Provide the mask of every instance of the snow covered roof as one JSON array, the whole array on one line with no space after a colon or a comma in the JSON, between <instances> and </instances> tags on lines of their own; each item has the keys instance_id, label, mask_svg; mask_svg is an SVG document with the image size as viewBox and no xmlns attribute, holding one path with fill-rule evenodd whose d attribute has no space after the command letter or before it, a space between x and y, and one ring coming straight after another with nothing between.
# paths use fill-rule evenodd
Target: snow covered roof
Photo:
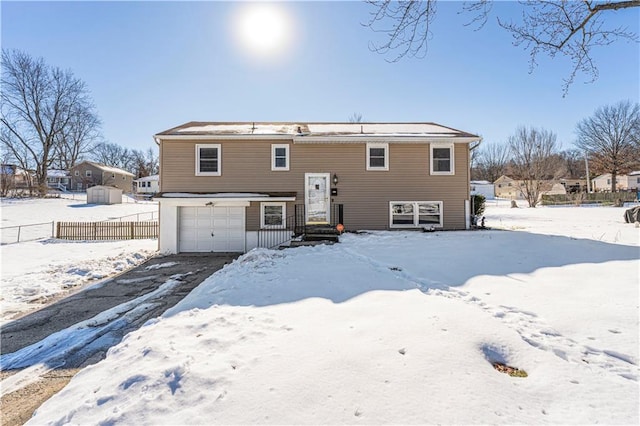
<instances>
[{"instance_id":1,"label":"snow covered roof","mask_svg":"<svg viewBox=\"0 0 640 426\"><path fill-rule=\"evenodd\" d=\"M52 169L48 169L47 172L47 177L53 177L57 178L68 177L71 175L68 171L64 170Z\"/></svg>"},{"instance_id":2,"label":"snow covered roof","mask_svg":"<svg viewBox=\"0 0 640 426\"><path fill-rule=\"evenodd\" d=\"M470 181L471 184L476 185L494 185L490 182L485 180L479 180L477 181Z\"/></svg>"},{"instance_id":3,"label":"snow covered roof","mask_svg":"<svg viewBox=\"0 0 640 426\"><path fill-rule=\"evenodd\" d=\"M134 176L133 174L125 170L118 168L110 166L107 166L103 164L90 161L84 161L73 167L76 167L81 164L85 163L90 164L97 168L101 169L102 171L107 172L130 176Z\"/></svg>"},{"instance_id":4,"label":"snow covered roof","mask_svg":"<svg viewBox=\"0 0 640 426\"><path fill-rule=\"evenodd\" d=\"M147 176L139 178L134 181L138 182L155 181L159 181L159 175L149 175L151 176Z\"/></svg>"},{"instance_id":5,"label":"snow covered roof","mask_svg":"<svg viewBox=\"0 0 640 426\"><path fill-rule=\"evenodd\" d=\"M295 122L190 122L159 133L155 135L156 140L189 137L226 138L275 138L292 139L295 143L312 142L318 142L318 139L339 139L343 141L366 138L424 139L453 140L460 142L472 142L480 140L479 136L434 123L427 122L423 123L341 123L313 122L307 123Z\"/></svg>"}]
</instances>

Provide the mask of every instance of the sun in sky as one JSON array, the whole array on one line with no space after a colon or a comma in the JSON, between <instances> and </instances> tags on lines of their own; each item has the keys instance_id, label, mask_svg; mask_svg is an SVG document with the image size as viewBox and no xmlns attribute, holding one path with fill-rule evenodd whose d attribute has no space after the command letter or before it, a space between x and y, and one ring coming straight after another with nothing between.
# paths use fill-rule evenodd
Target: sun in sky
<instances>
[{"instance_id":1,"label":"sun in sky","mask_svg":"<svg viewBox=\"0 0 640 426\"><path fill-rule=\"evenodd\" d=\"M234 18L233 27L236 38L244 52L253 58L268 59L275 59L287 51L293 43L293 24L291 16L283 4L266 3L246 3L239 5Z\"/></svg>"}]
</instances>

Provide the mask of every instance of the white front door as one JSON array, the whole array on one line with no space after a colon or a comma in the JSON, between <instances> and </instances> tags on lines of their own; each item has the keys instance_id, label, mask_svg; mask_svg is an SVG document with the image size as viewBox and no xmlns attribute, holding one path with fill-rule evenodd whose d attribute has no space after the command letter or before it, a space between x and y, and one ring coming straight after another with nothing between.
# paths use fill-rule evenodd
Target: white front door
<instances>
[{"instance_id":1,"label":"white front door","mask_svg":"<svg viewBox=\"0 0 640 426\"><path fill-rule=\"evenodd\" d=\"M330 173L305 173L305 199L306 223L315 224L321 224L330 223Z\"/></svg>"},{"instance_id":2,"label":"white front door","mask_svg":"<svg viewBox=\"0 0 640 426\"><path fill-rule=\"evenodd\" d=\"M179 215L179 252L245 252L245 207L214 207L181 207Z\"/></svg>"}]
</instances>

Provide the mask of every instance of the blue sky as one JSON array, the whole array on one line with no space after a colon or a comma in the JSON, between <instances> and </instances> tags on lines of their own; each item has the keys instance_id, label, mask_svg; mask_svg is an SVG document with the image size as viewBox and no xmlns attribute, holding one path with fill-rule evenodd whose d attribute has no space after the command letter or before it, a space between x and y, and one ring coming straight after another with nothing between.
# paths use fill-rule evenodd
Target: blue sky
<instances>
[{"instance_id":1,"label":"blue sky","mask_svg":"<svg viewBox=\"0 0 640 426\"><path fill-rule=\"evenodd\" d=\"M72 72L87 83L101 118L105 140L139 150L154 146L152 135L188 121L346 121L354 113L361 113L366 121L431 121L482 135L486 142L504 143L519 125L539 126L556 132L563 148L571 147L576 122L592 114L597 107L624 99L640 100L640 53L638 43L619 42L592 52L601 73L596 83L586 84L580 75L566 97L562 98L562 80L570 71L570 64L562 58L540 58L539 65L530 75L527 51L511 45L511 36L495 24L495 16L518 16L520 8L516 2L499 2L494 6L493 17L480 32L462 26L469 18L458 15L462 2L440 2L427 57L423 59L407 58L394 64L368 49L368 43L380 37L364 26L372 9L361 2L290 2L278 4L290 17L291 37L285 49L268 61L236 41L237 17L246 2L1 2L2 48L19 49ZM611 13L608 19L639 32L640 10Z\"/></svg>"}]
</instances>

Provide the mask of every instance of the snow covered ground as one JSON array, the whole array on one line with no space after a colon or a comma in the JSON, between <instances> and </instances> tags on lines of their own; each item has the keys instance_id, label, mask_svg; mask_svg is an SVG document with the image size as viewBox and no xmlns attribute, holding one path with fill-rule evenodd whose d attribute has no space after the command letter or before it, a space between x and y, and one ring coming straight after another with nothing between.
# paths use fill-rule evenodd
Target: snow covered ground
<instances>
[{"instance_id":1,"label":"snow covered ground","mask_svg":"<svg viewBox=\"0 0 640 426\"><path fill-rule=\"evenodd\" d=\"M101 242L65 241L47 238L39 240L0 245L1 280L0 285L0 325L10 319L38 308L52 299L139 264L157 251L157 240L138 240ZM140 215L141 221L152 217L146 212L154 212L157 220L157 202L129 202L113 205L86 204L86 196L75 194L62 198L40 199L1 199L0 208L3 227L58 221L98 221L130 215ZM51 225L27 228L21 232L50 236ZM16 228L2 229L2 241L15 241ZM124 220L136 220L135 216Z\"/></svg>"},{"instance_id":2,"label":"snow covered ground","mask_svg":"<svg viewBox=\"0 0 640 426\"><path fill-rule=\"evenodd\" d=\"M640 229L623 221L623 209L566 207L515 209L498 204L488 206L486 225L502 229L462 232L377 232L343 236L339 245L306 247L282 251L253 250L210 277L170 311L128 336L99 363L84 369L59 393L38 409L30 424L311 424L437 424L593 424L639 424L638 404ZM495 361L527 371L528 377L511 377L492 368ZM73 343L73 333L65 334L66 343ZM33 369L43 368L34 361Z\"/></svg>"}]
</instances>

